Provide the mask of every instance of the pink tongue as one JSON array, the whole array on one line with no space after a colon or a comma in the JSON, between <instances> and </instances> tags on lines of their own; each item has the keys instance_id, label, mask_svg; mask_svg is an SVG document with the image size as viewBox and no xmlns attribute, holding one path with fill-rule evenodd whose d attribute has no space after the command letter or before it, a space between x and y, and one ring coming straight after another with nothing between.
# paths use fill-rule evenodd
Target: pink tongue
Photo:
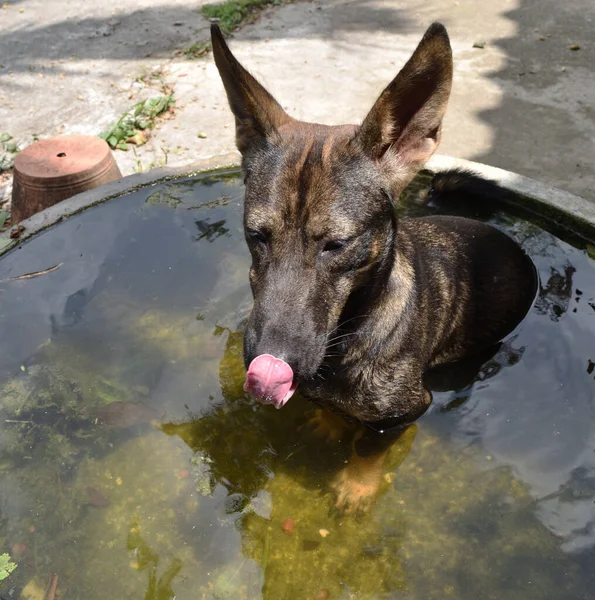
<instances>
[{"instance_id":1,"label":"pink tongue","mask_svg":"<svg viewBox=\"0 0 595 600\"><path fill-rule=\"evenodd\" d=\"M290 366L284 361L268 354L263 354L253 359L248 369L244 389L262 403L267 404L274 404L279 410L291 397L298 386L293 384L293 372Z\"/></svg>"}]
</instances>

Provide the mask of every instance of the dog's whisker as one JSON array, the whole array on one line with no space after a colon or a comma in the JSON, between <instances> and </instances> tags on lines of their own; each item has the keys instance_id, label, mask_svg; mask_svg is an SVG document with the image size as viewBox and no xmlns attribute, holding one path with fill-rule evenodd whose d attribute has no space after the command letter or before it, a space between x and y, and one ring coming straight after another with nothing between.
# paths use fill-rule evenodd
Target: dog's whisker
<instances>
[{"instance_id":1,"label":"dog's whisker","mask_svg":"<svg viewBox=\"0 0 595 600\"><path fill-rule=\"evenodd\" d=\"M343 341L333 344L326 347L325 352L334 349L332 348L337 348L342 345ZM336 351L337 353L337 350Z\"/></svg>"},{"instance_id":2,"label":"dog's whisker","mask_svg":"<svg viewBox=\"0 0 595 600\"><path fill-rule=\"evenodd\" d=\"M340 323L328 333L329 336L339 329L344 326L348 323L356 319L361 318L366 318L370 316L370 314L365 314L363 315L356 315Z\"/></svg>"},{"instance_id":3,"label":"dog's whisker","mask_svg":"<svg viewBox=\"0 0 595 600\"><path fill-rule=\"evenodd\" d=\"M332 347L331 345L339 340L352 336L357 335L357 332L352 332L340 335L328 340L326 348Z\"/></svg>"},{"instance_id":4,"label":"dog's whisker","mask_svg":"<svg viewBox=\"0 0 595 600\"><path fill-rule=\"evenodd\" d=\"M339 346L346 341L344 339L333 344L327 345L326 350L329 350L335 347Z\"/></svg>"},{"instance_id":5,"label":"dog's whisker","mask_svg":"<svg viewBox=\"0 0 595 600\"><path fill-rule=\"evenodd\" d=\"M329 339L328 341L329 343L335 341L344 337L346 337L357 334L357 332L348 332L344 334L338 335Z\"/></svg>"}]
</instances>

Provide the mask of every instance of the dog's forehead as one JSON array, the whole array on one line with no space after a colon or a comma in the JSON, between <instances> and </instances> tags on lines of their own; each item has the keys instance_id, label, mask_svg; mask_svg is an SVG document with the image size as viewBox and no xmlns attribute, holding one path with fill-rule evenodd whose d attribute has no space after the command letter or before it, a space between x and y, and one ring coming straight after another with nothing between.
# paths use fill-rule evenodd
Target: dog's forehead
<instances>
[{"instance_id":1,"label":"dog's forehead","mask_svg":"<svg viewBox=\"0 0 595 600\"><path fill-rule=\"evenodd\" d=\"M315 126L311 129L282 132L277 143L255 160L251 167L251 176L247 186L246 203L247 216L254 226L260 223L270 228L295 227L306 230L314 236L323 236L329 234L348 236L354 234L368 208L366 204L373 201L375 195L369 192L380 188L379 175L369 160L354 149L350 142L356 130L355 126L333 127Z\"/></svg>"}]
</instances>

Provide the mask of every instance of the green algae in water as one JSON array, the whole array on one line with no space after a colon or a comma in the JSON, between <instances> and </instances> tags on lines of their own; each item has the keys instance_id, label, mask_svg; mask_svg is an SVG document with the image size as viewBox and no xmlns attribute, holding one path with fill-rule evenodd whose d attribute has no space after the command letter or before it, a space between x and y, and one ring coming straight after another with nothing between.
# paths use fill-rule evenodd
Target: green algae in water
<instances>
[{"instance_id":1,"label":"green algae in water","mask_svg":"<svg viewBox=\"0 0 595 600\"><path fill-rule=\"evenodd\" d=\"M152 194L147 197L146 203L150 205L160 205L171 208L175 208L183 203L184 196L187 196L192 187L192 182L182 182L180 183L170 183L166 186L162 186Z\"/></svg>"},{"instance_id":2,"label":"green algae in water","mask_svg":"<svg viewBox=\"0 0 595 600\"><path fill-rule=\"evenodd\" d=\"M13 571L17 568L17 564L11 561L9 554L5 553L0 556L0 582L8 578Z\"/></svg>"},{"instance_id":3,"label":"green algae in water","mask_svg":"<svg viewBox=\"0 0 595 600\"><path fill-rule=\"evenodd\" d=\"M371 599L584 598L595 590L592 572L595 470L589 449L594 446L590 362L595 332L592 321L595 276L586 255L535 226L492 211L486 216L519 240L535 260L542 279L540 298L526 323L466 389L434 394L434 409L407 430L391 451L380 494L369 515L358 519L334 516L327 482L349 456L349 443L327 444L311 437L305 425L315 409L296 394L281 412L256 404L244 394L241 323L249 310L248 258L242 237L241 186L236 172L197 180L181 180L138 191L79 215L38 238L0 260L0 276L36 270L39 256L55 257L65 264L59 271L33 281L3 283L0 341L0 554L18 548L18 568L9 579L16 592L45 589L50 574L58 574L61 597L90 600L97 598L310 600L317 597ZM146 406L158 416L155 422L100 424L96 412L122 403ZM51 328L15 328L40 314ZM402 210L407 214L423 214L424 208L407 198ZM295 523L290 536L282 528L287 518ZM60 302L40 300L58 295ZM81 273L95 273L81 282Z\"/></svg>"}]
</instances>

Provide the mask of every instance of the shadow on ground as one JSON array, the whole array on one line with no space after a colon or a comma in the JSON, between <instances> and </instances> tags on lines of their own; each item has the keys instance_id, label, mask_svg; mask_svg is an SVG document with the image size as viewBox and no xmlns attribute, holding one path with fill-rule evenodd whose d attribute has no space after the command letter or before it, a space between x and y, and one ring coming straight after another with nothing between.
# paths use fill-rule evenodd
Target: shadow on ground
<instances>
[{"instance_id":1,"label":"shadow on ground","mask_svg":"<svg viewBox=\"0 0 595 600\"><path fill-rule=\"evenodd\" d=\"M56 21L44 26L31 26L30 22L0 32L0 53L4 67L1 71L27 71L43 63L46 72L65 70L60 66L49 67L48 61L76 59L120 60L124 61L151 58L172 58L175 51L183 48L192 41L208 39L209 24L201 14L199 7L195 8L161 5L102 17L88 17L77 20L70 18ZM285 27L271 30L270 37L326 38L351 32L401 32L412 25L402 8L390 6L377 7L373 0L361 0L347 4L339 11L333 11L327 27L322 30L305 23L303 28ZM307 1L313 13L324 8ZM272 10L265 14L274 15L276 11Z\"/></svg>"},{"instance_id":2,"label":"shadow on ground","mask_svg":"<svg viewBox=\"0 0 595 600\"><path fill-rule=\"evenodd\" d=\"M479 117L491 127L493 138L489 151L477 154L474 160L519 172L591 199L595 198L595 174L592 169L592 161L595 154L595 87L593 75L595 56L592 33L595 29L595 4L589 0L566 3L555 0L521 0L518 7L504 14L518 25L514 36L501 39L495 44L507 54L503 68L487 76L503 91L501 101L497 107L479 113Z\"/></svg>"},{"instance_id":3,"label":"shadow on ground","mask_svg":"<svg viewBox=\"0 0 595 600\"><path fill-rule=\"evenodd\" d=\"M120 60L124 61L149 58L171 57L174 51L202 30L206 34L208 25L197 9L157 6L150 8L107 16L103 18L93 17L83 18L79 20L68 18L45 25L32 27L28 24L0 32L0 54L6 70L16 72L29 70L42 64L48 72L62 72L65 68L58 66L50 67L48 61L76 59Z\"/></svg>"}]
</instances>

